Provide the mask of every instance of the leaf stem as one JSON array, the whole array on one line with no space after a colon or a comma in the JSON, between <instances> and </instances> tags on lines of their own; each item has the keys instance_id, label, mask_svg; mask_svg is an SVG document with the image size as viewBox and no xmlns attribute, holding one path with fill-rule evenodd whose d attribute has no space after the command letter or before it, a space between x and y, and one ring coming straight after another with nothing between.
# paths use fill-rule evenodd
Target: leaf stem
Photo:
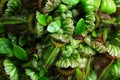
<instances>
[{"instance_id":1,"label":"leaf stem","mask_svg":"<svg viewBox=\"0 0 120 80\"><path fill-rule=\"evenodd\" d=\"M90 71L90 67L91 63L90 65L91 59L91 57L90 57L87 64L85 75L87 77L89 75Z\"/></svg>"}]
</instances>

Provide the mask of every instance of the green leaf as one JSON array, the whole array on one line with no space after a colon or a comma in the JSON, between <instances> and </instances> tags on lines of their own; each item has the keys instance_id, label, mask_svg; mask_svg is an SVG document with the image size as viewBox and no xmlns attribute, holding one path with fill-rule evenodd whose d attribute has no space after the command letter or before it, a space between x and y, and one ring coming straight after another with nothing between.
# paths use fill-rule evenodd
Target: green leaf
<instances>
[{"instance_id":1,"label":"green leaf","mask_svg":"<svg viewBox=\"0 0 120 80\"><path fill-rule=\"evenodd\" d=\"M96 31L93 31L92 34L93 37L97 37L97 35Z\"/></svg>"},{"instance_id":2,"label":"green leaf","mask_svg":"<svg viewBox=\"0 0 120 80\"><path fill-rule=\"evenodd\" d=\"M76 70L76 76L77 80L83 80L83 73L78 67Z\"/></svg>"},{"instance_id":3,"label":"green leaf","mask_svg":"<svg viewBox=\"0 0 120 80\"><path fill-rule=\"evenodd\" d=\"M102 0L101 5L101 11L107 13L107 14L111 14L115 12L116 12L116 5L114 1L112 0Z\"/></svg>"},{"instance_id":4,"label":"green leaf","mask_svg":"<svg viewBox=\"0 0 120 80\"><path fill-rule=\"evenodd\" d=\"M81 41L79 40L72 39L71 38L70 43L73 48L78 48L80 44Z\"/></svg>"},{"instance_id":5,"label":"green leaf","mask_svg":"<svg viewBox=\"0 0 120 80\"><path fill-rule=\"evenodd\" d=\"M90 73L90 69L91 65L90 67L91 63L91 57L90 57L87 63L86 70L86 78Z\"/></svg>"},{"instance_id":6,"label":"green leaf","mask_svg":"<svg viewBox=\"0 0 120 80\"><path fill-rule=\"evenodd\" d=\"M37 20L41 25L46 26L46 21L47 23L46 16L45 15L40 13L40 12L37 11L37 17L36 15Z\"/></svg>"},{"instance_id":7,"label":"green leaf","mask_svg":"<svg viewBox=\"0 0 120 80\"><path fill-rule=\"evenodd\" d=\"M77 50L73 50L75 51L72 53L72 56L71 54L71 53L70 53L66 51L65 50L63 54L63 51L61 52L62 54L60 57L59 56L56 62L55 60L55 66L63 68L68 68L69 67L73 68L78 67L84 67L82 66L86 65L85 58L84 60L80 58L80 55L78 51ZM69 56L70 54L71 56ZM80 64L81 64L81 65L80 66Z\"/></svg>"},{"instance_id":8,"label":"green leaf","mask_svg":"<svg viewBox=\"0 0 120 80\"><path fill-rule=\"evenodd\" d=\"M101 2L101 0L96 0L98 1L94 0L95 11L97 11L99 9Z\"/></svg>"},{"instance_id":9,"label":"green leaf","mask_svg":"<svg viewBox=\"0 0 120 80\"><path fill-rule=\"evenodd\" d=\"M4 64L4 68L7 75L9 75L9 79L12 80L18 80L18 72L16 66L12 63L13 62L8 59L5 59L3 63Z\"/></svg>"},{"instance_id":10,"label":"green leaf","mask_svg":"<svg viewBox=\"0 0 120 80\"><path fill-rule=\"evenodd\" d=\"M10 17L6 18L1 18L0 20L0 24L18 24L25 23L25 20L22 18Z\"/></svg>"},{"instance_id":11,"label":"green leaf","mask_svg":"<svg viewBox=\"0 0 120 80\"><path fill-rule=\"evenodd\" d=\"M73 5L77 4L80 0L62 0L62 2L68 5Z\"/></svg>"},{"instance_id":12,"label":"green leaf","mask_svg":"<svg viewBox=\"0 0 120 80\"><path fill-rule=\"evenodd\" d=\"M85 21L82 17L77 23L75 30L75 34L78 35L85 31Z\"/></svg>"},{"instance_id":13,"label":"green leaf","mask_svg":"<svg viewBox=\"0 0 120 80\"><path fill-rule=\"evenodd\" d=\"M72 18L68 17L61 23L63 23L62 28L64 32L64 34L72 35L74 31L74 20L73 22Z\"/></svg>"},{"instance_id":14,"label":"green leaf","mask_svg":"<svg viewBox=\"0 0 120 80\"><path fill-rule=\"evenodd\" d=\"M111 73L112 77L119 78L120 78L120 62L118 61L116 61L111 67Z\"/></svg>"},{"instance_id":15,"label":"green leaf","mask_svg":"<svg viewBox=\"0 0 120 80\"><path fill-rule=\"evenodd\" d=\"M18 46L15 44L13 44L13 50L16 57L17 58L21 60L28 60L28 57L25 50L19 46Z\"/></svg>"},{"instance_id":16,"label":"green leaf","mask_svg":"<svg viewBox=\"0 0 120 80\"><path fill-rule=\"evenodd\" d=\"M31 77L29 78L32 80L39 80L39 78L38 73L37 73L30 69L25 69L26 74Z\"/></svg>"},{"instance_id":17,"label":"green leaf","mask_svg":"<svg viewBox=\"0 0 120 80\"><path fill-rule=\"evenodd\" d=\"M95 1L93 0L81 0L81 4L85 12L90 12L95 10L96 6L95 5Z\"/></svg>"},{"instance_id":18,"label":"green leaf","mask_svg":"<svg viewBox=\"0 0 120 80\"><path fill-rule=\"evenodd\" d=\"M42 77L45 75L45 72L43 68L42 68L39 73L39 76Z\"/></svg>"},{"instance_id":19,"label":"green leaf","mask_svg":"<svg viewBox=\"0 0 120 80\"><path fill-rule=\"evenodd\" d=\"M49 78L45 76L44 76L39 79L41 80L49 80Z\"/></svg>"},{"instance_id":20,"label":"green leaf","mask_svg":"<svg viewBox=\"0 0 120 80\"><path fill-rule=\"evenodd\" d=\"M95 55L96 51L95 53L95 50L88 46L86 46L82 44L80 44L80 48L79 48L81 53L82 53L83 56L89 57Z\"/></svg>"},{"instance_id":21,"label":"green leaf","mask_svg":"<svg viewBox=\"0 0 120 80\"><path fill-rule=\"evenodd\" d=\"M48 68L53 62L57 56L59 52L59 48L57 47L56 46L48 58L46 64Z\"/></svg>"},{"instance_id":22,"label":"green leaf","mask_svg":"<svg viewBox=\"0 0 120 80\"><path fill-rule=\"evenodd\" d=\"M60 29L61 25L61 21L60 20L56 20L56 21L50 23L47 28L47 31L52 33L56 32Z\"/></svg>"},{"instance_id":23,"label":"green leaf","mask_svg":"<svg viewBox=\"0 0 120 80\"><path fill-rule=\"evenodd\" d=\"M12 46L10 40L6 38L0 38L0 54L9 54L13 53L12 48Z\"/></svg>"},{"instance_id":24,"label":"green leaf","mask_svg":"<svg viewBox=\"0 0 120 80\"><path fill-rule=\"evenodd\" d=\"M106 41L108 36L108 28L104 28L103 33L103 40Z\"/></svg>"},{"instance_id":25,"label":"green leaf","mask_svg":"<svg viewBox=\"0 0 120 80\"><path fill-rule=\"evenodd\" d=\"M110 18L112 19L104 20L102 20L100 21L106 24L114 24L116 20L116 18Z\"/></svg>"},{"instance_id":26,"label":"green leaf","mask_svg":"<svg viewBox=\"0 0 120 80\"><path fill-rule=\"evenodd\" d=\"M120 58L120 47L116 45L108 43L106 45L107 50L105 51L110 55L114 57Z\"/></svg>"},{"instance_id":27,"label":"green leaf","mask_svg":"<svg viewBox=\"0 0 120 80\"><path fill-rule=\"evenodd\" d=\"M60 4L58 10L61 12L65 12L69 9L68 8L66 5L62 4Z\"/></svg>"},{"instance_id":28,"label":"green leaf","mask_svg":"<svg viewBox=\"0 0 120 80\"><path fill-rule=\"evenodd\" d=\"M47 24L50 24L48 23L52 22L53 19L51 15L50 14L47 18Z\"/></svg>"},{"instance_id":29,"label":"green leaf","mask_svg":"<svg viewBox=\"0 0 120 80\"><path fill-rule=\"evenodd\" d=\"M66 47L65 45L62 49L62 54L61 55L65 57L69 57L73 55L72 54L74 50L74 48L72 46L68 45Z\"/></svg>"}]
</instances>

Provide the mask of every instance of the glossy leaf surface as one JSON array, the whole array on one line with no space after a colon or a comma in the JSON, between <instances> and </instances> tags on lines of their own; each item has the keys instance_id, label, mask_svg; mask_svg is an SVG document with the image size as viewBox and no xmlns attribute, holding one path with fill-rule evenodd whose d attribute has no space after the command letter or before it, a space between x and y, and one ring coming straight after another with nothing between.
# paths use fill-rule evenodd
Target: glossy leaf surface
<instances>
[{"instance_id":1,"label":"glossy leaf surface","mask_svg":"<svg viewBox=\"0 0 120 80\"><path fill-rule=\"evenodd\" d=\"M12 51L12 46L10 40L6 38L0 38L0 54L10 54L14 51Z\"/></svg>"},{"instance_id":2,"label":"glossy leaf surface","mask_svg":"<svg viewBox=\"0 0 120 80\"><path fill-rule=\"evenodd\" d=\"M13 44L13 48L14 54L18 59L23 60L28 60L28 58L27 54L25 50L19 46L15 44Z\"/></svg>"},{"instance_id":3,"label":"glossy leaf surface","mask_svg":"<svg viewBox=\"0 0 120 80\"><path fill-rule=\"evenodd\" d=\"M37 11L37 16L36 17L38 21L41 25L46 26L46 21L47 23L46 19L46 16L45 15L40 13Z\"/></svg>"},{"instance_id":4,"label":"glossy leaf surface","mask_svg":"<svg viewBox=\"0 0 120 80\"><path fill-rule=\"evenodd\" d=\"M56 20L56 21L50 23L47 28L47 31L52 33L55 32L56 32L60 29L61 25L61 21L60 20Z\"/></svg>"},{"instance_id":5,"label":"glossy leaf surface","mask_svg":"<svg viewBox=\"0 0 120 80\"><path fill-rule=\"evenodd\" d=\"M101 6L101 10L106 13L108 14L112 14L112 13L116 12L116 5L113 0L102 0Z\"/></svg>"},{"instance_id":6,"label":"glossy leaf surface","mask_svg":"<svg viewBox=\"0 0 120 80\"><path fill-rule=\"evenodd\" d=\"M78 35L82 33L83 31L84 33L85 27L85 22L83 18L81 18L77 23L75 30L75 34Z\"/></svg>"}]
</instances>

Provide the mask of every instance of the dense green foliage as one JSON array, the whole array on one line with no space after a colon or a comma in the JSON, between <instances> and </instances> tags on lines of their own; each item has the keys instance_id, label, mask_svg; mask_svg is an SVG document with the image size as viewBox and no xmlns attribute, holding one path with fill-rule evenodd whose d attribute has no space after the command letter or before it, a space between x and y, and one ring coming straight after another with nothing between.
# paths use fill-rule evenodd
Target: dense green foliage
<instances>
[{"instance_id":1,"label":"dense green foliage","mask_svg":"<svg viewBox=\"0 0 120 80\"><path fill-rule=\"evenodd\" d=\"M0 0L0 80L120 80L120 0Z\"/></svg>"}]
</instances>

